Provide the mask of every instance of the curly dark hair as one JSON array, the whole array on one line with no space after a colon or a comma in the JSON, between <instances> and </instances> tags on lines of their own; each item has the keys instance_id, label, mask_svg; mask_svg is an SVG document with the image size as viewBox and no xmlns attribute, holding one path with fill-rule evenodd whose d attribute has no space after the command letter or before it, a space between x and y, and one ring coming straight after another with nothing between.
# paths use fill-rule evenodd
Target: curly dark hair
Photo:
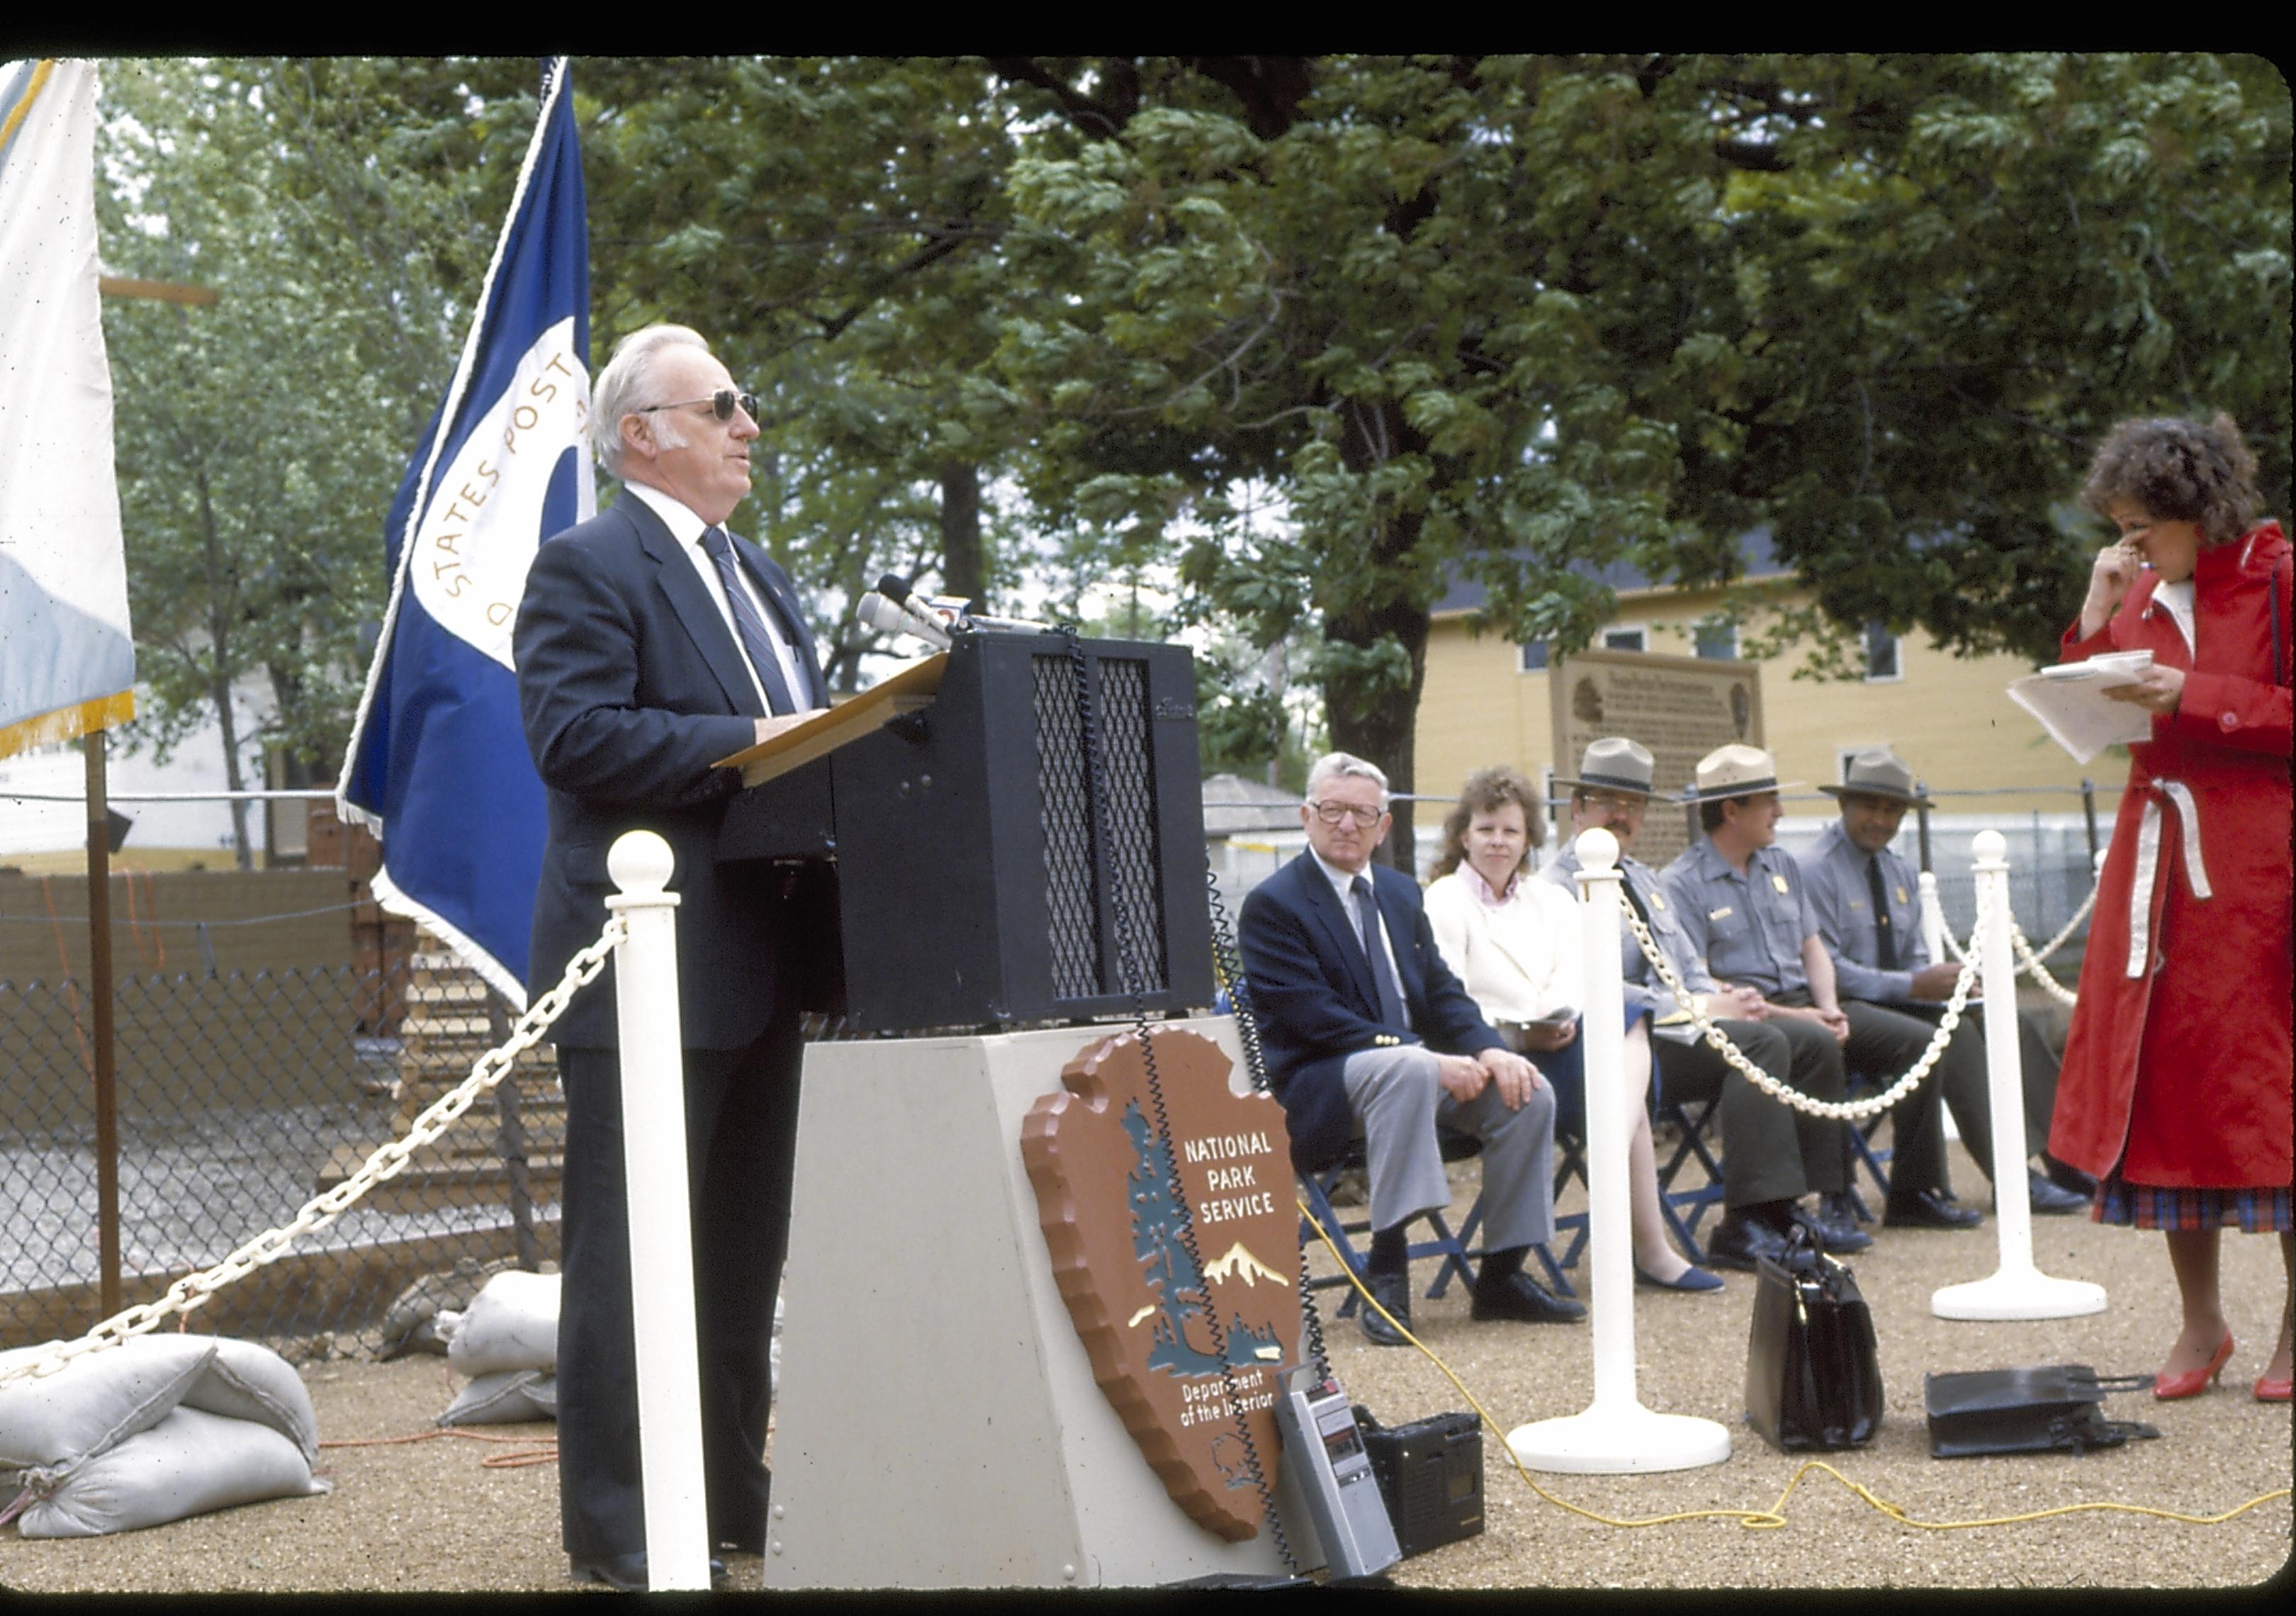
<instances>
[{"instance_id":1,"label":"curly dark hair","mask_svg":"<svg viewBox=\"0 0 2296 1616\"><path fill-rule=\"evenodd\" d=\"M2263 507L2255 482L2257 463L2230 416L2220 412L2204 425L2179 418L2144 418L2125 421L2113 427L2097 451L2080 495L2084 504L2097 514L2109 517L2111 504L2125 498L2154 518L2194 523L2205 547L2231 543L2247 530Z\"/></svg>"},{"instance_id":2,"label":"curly dark hair","mask_svg":"<svg viewBox=\"0 0 2296 1616\"><path fill-rule=\"evenodd\" d=\"M1463 785L1458 800L1444 821L1442 849L1433 866L1431 879L1439 879L1456 871L1465 859L1464 835L1476 815L1491 812L1511 800L1521 808L1528 834L1521 868L1530 866L1530 850L1545 844L1545 820L1538 792L1523 775L1511 767L1496 766L1474 773Z\"/></svg>"}]
</instances>

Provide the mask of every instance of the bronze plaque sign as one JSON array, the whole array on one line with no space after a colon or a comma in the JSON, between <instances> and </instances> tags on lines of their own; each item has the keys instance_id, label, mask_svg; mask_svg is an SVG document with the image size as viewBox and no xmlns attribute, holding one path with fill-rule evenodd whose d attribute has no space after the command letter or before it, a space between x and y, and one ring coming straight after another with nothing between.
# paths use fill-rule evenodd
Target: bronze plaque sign
<instances>
[{"instance_id":1,"label":"bronze plaque sign","mask_svg":"<svg viewBox=\"0 0 2296 1616\"><path fill-rule=\"evenodd\" d=\"M1300 1362L1296 1206L1281 1105L1269 1096L1231 1092L1231 1061L1212 1039L1177 1028L1152 1035L1169 1138L1160 1131L1137 1034L1097 1040L1062 1070L1063 1090L1039 1097L1023 1121L1021 1144L1058 1284L1102 1388L1175 1501L1196 1522L1234 1542L1254 1537L1275 1484L1280 1443L1272 1411L1281 1370ZM1180 1235L1183 1202L1193 1219L1194 1258Z\"/></svg>"},{"instance_id":2,"label":"bronze plaque sign","mask_svg":"<svg viewBox=\"0 0 2296 1616\"><path fill-rule=\"evenodd\" d=\"M1574 775L1587 743L1611 734L1633 739L1653 753L1653 788L1669 799L1692 783L1698 760L1720 745L1735 742L1765 747L1759 663L1630 652L1591 651L1555 659L1549 676L1554 767L1558 775ZM1643 862L1660 869L1690 843L1689 816L1662 801L1652 803L1632 852ZM1562 833L1568 835L1567 808L1560 818Z\"/></svg>"}]
</instances>

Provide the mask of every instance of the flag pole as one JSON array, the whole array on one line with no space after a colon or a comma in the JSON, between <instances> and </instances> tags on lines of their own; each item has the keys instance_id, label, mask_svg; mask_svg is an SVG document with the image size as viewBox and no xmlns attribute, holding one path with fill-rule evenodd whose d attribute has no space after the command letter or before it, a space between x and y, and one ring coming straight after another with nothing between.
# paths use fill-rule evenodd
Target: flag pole
<instances>
[{"instance_id":1,"label":"flag pole","mask_svg":"<svg viewBox=\"0 0 2296 1616\"><path fill-rule=\"evenodd\" d=\"M119 1176L113 1013L113 984L109 894L109 809L107 798L106 729L93 726L82 735L86 768L90 993L93 1012L94 1070L100 1258L100 1317L111 1317L122 1307L119 1206Z\"/></svg>"}]
</instances>

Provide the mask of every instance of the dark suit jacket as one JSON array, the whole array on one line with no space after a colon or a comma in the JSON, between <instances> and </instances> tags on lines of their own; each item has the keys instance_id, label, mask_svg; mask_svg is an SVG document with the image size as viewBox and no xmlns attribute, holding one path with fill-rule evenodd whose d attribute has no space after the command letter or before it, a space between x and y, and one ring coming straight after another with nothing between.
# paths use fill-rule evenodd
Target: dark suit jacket
<instances>
[{"instance_id":1,"label":"dark suit jacket","mask_svg":"<svg viewBox=\"0 0 2296 1616\"><path fill-rule=\"evenodd\" d=\"M608 511L545 542L529 571L512 638L522 720L530 753L547 791L548 835L534 913L529 987L536 994L556 983L571 955L597 938L606 918L607 850L620 833L643 827L661 834L673 849L683 1044L690 1048L740 1048L762 1033L783 987L781 874L767 864L716 864L717 833L740 776L710 764L753 743L760 705L731 630L699 576L656 513L627 494ZM800 652L813 703L826 700L802 615L783 571L758 547L735 537L732 545ZM616 1034L611 970L578 995L553 1030L560 1044L611 1047Z\"/></svg>"},{"instance_id":2,"label":"dark suit jacket","mask_svg":"<svg viewBox=\"0 0 2296 1616\"><path fill-rule=\"evenodd\" d=\"M1382 1025L1368 964L1349 917L1311 853L1304 852L1248 895L1242 906L1239 938L1246 983L1272 1086L1285 1108L1295 1168L1312 1172L1341 1157L1354 1132L1341 1072L1348 1055L1398 1041L1423 1041L1440 1053L1471 1054L1505 1044L1445 963L1436 947L1415 882L1375 863L1367 871L1395 954L1402 995L1417 1029Z\"/></svg>"}]
</instances>

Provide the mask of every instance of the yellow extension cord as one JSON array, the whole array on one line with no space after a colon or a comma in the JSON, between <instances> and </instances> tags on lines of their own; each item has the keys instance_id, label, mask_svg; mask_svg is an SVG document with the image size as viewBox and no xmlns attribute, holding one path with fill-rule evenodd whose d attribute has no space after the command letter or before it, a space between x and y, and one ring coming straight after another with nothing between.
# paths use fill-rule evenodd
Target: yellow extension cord
<instances>
[{"instance_id":1,"label":"yellow extension cord","mask_svg":"<svg viewBox=\"0 0 2296 1616\"><path fill-rule=\"evenodd\" d=\"M2221 1524L2271 1500L2290 1497L2291 1489L2284 1487L2259 1496L2223 1513L2202 1516L2149 1506L2110 1502L2079 1503L2016 1514L1967 1521L1933 1522L1916 1519L1822 1460L1808 1460L1798 1468L1775 1503L1767 1509L1701 1509L1629 1520L1610 1517L1554 1495L1538 1483L1505 1441L1502 1428L1446 1363L1377 1302L1303 1200L1298 1209L1335 1259L1365 1305L1374 1308L1444 1374L1499 1441L1518 1474L1540 1498L1567 1512L1605 1525L1624 1528L1644 1527L1705 1518L1734 1519L1748 1530L1772 1530L1785 1526L1784 1507L1805 1476L1815 1469L1831 1476L1880 1513L1906 1526L1938 1532L1998 1526L2086 1512L2109 1512L2152 1516L2201 1526Z\"/></svg>"}]
</instances>

